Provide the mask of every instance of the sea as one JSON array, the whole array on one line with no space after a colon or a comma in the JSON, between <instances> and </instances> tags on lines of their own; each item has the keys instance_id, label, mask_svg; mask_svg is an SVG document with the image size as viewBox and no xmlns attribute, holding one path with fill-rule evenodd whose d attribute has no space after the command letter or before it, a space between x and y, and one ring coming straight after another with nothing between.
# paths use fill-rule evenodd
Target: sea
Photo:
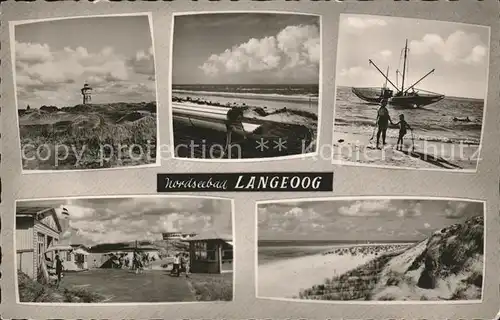
<instances>
[{"instance_id":1,"label":"sea","mask_svg":"<svg viewBox=\"0 0 500 320\"><path fill-rule=\"evenodd\" d=\"M183 98L189 97L194 98L201 98L205 100L225 104L235 104L240 105L244 104L248 106L262 107L268 109L281 109L283 108L307 111L318 114L319 86L315 84L289 85L276 85L254 84L250 85L232 84L222 84L218 85L173 85L172 90L172 95L176 97Z\"/></svg>"},{"instance_id":2,"label":"sea","mask_svg":"<svg viewBox=\"0 0 500 320\"><path fill-rule=\"evenodd\" d=\"M374 242L360 241L349 241L327 240L258 240L258 264L260 265L282 260L324 253L333 248L380 244L393 244L395 241L378 241ZM398 241L398 244L403 243L414 243L414 241Z\"/></svg>"},{"instance_id":3,"label":"sea","mask_svg":"<svg viewBox=\"0 0 500 320\"><path fill-rule=\"evenodd\" d=\"M389 112L393 122L399 121L399 115L404 114L406 120L413 130L415 139L438 142L453 143L480 144L484 105L484 100L480 99L453 97L447 97L436 103L416 109L398 109L389 105ZM338 87L336 93L335 116L335 131L339 132L372 135L378 106L365 102L353 94L350 87ZM470 122L453 121L454 117L459 118L469 117ZM397 135L397 130L389 130L388 135Z\"/></svg>"}]
</instances>

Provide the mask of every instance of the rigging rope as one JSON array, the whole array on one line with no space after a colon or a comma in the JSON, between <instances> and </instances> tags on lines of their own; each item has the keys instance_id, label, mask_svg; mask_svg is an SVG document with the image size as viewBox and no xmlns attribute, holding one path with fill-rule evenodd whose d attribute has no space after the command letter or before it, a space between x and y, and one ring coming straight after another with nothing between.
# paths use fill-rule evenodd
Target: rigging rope
<instances>
[{"instance_id":1,"label":"rigging rope","mask_svg":"<svg viewBox=\"0 0 500 320\"><path fill-rule=\"evenodd\" d=\"M407 58L406 63L407 67L406 65L406 78L409 79L409 68L410 70L409 65L410 67L409 59ZM408 47L407 52L407 57L409 56L410 49Z\"/></svg>"}]
</instances>

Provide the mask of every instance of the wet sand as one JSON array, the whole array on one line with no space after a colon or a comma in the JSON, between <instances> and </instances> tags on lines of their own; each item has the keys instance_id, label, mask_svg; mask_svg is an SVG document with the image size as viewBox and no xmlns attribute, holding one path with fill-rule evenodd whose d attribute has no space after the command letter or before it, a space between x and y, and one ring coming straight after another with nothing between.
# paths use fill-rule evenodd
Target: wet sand
<instances>
[{"instance_id":1,"label":"wet sand","mask_svg":"<svg viewBox=\"0 0 500 320\"><path fill-rule=\"evenodd\" d=\"M386 138L387 145L380 150L375 148L376 141L376 137L370 142L371 135L367 135L355 133L350 133L334 132L333 155L333 161L345 163L348 162L381 166L386 166L406 168L419 168L453 170L463 170L474 171L477 165L478 151L479 146L471 144L458 144L419 140L412 141L411 134L405 136L403 151L399 151L395 150L397 138L389 137Z\"/></svg>"}]
</instances>

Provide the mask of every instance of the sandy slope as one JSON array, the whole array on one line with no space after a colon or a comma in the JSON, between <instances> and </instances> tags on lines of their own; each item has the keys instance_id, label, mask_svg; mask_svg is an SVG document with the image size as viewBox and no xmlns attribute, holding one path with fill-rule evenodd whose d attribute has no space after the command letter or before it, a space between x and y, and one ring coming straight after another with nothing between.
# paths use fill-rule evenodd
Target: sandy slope
<instances>
[{"instance_id":1,"label":"sandy slope","mask_svg":"<svg viewBox=\"0 0 500 320\"><path fill-rule=\"evenodd\" d=\"M298 295L301 290L310 287L315 284L323 282L326 278L341 274L359 266L374 258L376 255L356 256L344 255L342 256L334 254L324 255L316 255L303 257L279 261L259 266L257 276L259 297L269 297L292 298Z\"/></svg>"}]
</instances>

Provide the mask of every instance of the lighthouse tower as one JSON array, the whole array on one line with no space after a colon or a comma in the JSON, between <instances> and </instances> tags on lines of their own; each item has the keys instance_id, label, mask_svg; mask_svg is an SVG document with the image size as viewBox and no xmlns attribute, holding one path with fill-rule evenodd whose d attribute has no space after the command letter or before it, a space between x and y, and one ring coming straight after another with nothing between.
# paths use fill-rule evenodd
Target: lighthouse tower
<instances>
[{"instance_id":1,"label":"lighthouse tower","mask_svg":"<svg viewBox=\"0 0 500 320\"><path fill-rule=\"evenodd\" d=\"M86 82L81 90L81 91L83 102L84 105L90 103L91 101L91 95L92 89Z\"/></svg>"}]
</instances>

